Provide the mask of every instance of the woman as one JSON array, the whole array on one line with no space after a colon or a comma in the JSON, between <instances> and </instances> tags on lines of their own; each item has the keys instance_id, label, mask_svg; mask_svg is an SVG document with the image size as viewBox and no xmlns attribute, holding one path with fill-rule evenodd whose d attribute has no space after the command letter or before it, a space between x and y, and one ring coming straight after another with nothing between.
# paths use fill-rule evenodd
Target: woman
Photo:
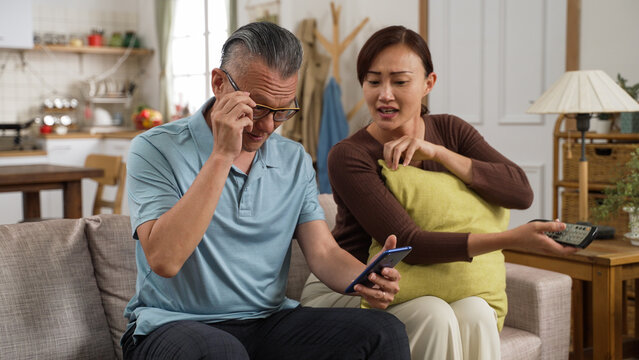
<instances>
[{"instance_id":1,"label":"woman","mask_svg":"<svg viewBox=\"0 0 639 360\"><path fill-rule=\"evenodd\" d=\"M507 208L524 209L531 205L533 194L523 170L492 148L472 126L452 115L430 115L421 100L433 89L437 79L427 44L418 34L401 26L391 26L377 32L365 43L358 56L357 73L373 122L332 148L329 157L329 174L338 211L333 235L341 246L363 262L367 260L371 239L384 239L390 234L397 234L397 247L409 245L414 249L404 261L410 264L433 264L460 261L471 261L473 257L502 249L533 249L561 254L573 253L575 249L561 246L546 236L543 232L564 230L565 225L558 222L536 222L498 233L437 233L421 230L384 184L378 160L383 158L391 169L411 165L422 169L453 174L489 203ZM449 304L434 296L423 296L386 309L405 323L409 337L413 359L500 359L498 330L495 312L481 297L469 297ZM359 306L359 300L333 293L311 275L302 296L304 306Z\"/></svg>"}]
</instances>

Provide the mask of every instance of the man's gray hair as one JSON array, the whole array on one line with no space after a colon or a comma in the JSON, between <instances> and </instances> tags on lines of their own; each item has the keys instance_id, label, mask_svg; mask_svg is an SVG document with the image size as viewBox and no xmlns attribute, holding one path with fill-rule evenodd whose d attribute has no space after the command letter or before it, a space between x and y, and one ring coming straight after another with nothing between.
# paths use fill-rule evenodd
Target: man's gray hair
<instances>
[{"instance_id":1,"label":"man's gray hair","mask_svg":"<svg viewBox=\"0 0 639 360\"><path fill-rule=\"evenodd\" d=\"M222 48L221 69L235 68L239 71L244 71L249 62L257 58L261 59L269 68L277 71L281 77L287 78L297 73L300 68L303 54L300 42L291 32L277 25L267 22L254 22L243 26L235 31L226 41Z\"/></svg>"}]
</instances>

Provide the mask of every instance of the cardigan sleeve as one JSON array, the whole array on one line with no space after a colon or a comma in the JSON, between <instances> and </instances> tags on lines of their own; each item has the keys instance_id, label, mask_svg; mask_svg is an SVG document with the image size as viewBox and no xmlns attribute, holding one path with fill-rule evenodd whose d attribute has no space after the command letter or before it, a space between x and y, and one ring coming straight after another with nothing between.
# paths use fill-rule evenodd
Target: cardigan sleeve
<instances>
[{"instance_id":1,"label":"cardigan sleeve","mask_svg":"<svg viewBox=\"0 0 639 360\"><path fill-rule=\"evenodd\" d=\"M450 120L445 123L453 127L448 133L456 137L451 142L456 144L457 149L450 149L472 159L472 183L467 185L488 202L510 209L527 209L533 202L533 193L525 173L519 166L504 156L486 142L482 135L473 127L464 121L454 116L450 116Z\"/></svg>"}]
</instances>

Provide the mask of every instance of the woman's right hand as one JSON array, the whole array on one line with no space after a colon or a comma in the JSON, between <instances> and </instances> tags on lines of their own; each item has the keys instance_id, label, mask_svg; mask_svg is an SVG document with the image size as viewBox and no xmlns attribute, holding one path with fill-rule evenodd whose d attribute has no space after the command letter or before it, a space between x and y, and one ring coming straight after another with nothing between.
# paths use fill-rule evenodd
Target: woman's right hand
<instances>
[{"instance_id":1,"label":"woman's right hand","mask_svg":"<svg viewBox=\"0 0 639 360\"><path fill-rule=\"evenodd\" d=\"M249 92L239 91L234 91L223 96L217 99L210 112L209 115L214 141L214 146L212 154L228 157L233 160L239 155L242 149L242 143L243 131L252 131L253 121L252 119L253 109L257 104L249 97Z\"/></svg>"},{"instance_id":2,"label":"woman's right hand","mask_svg":"<svg viewBox=\"0 0 639 360\"><path fill-rule=\"evenodd\" d=\"M566 226L564 223L558 221L546 222L541 222L538 221L525 224L508 231L513 244L507 248L526 251L531 250L551 254L563 255L574 254L578 249L574 247L561 245L546 235L545 232L556 232L565 230Z\"/></svg>"},{"instance_id":3,"label":"woman's right hand","mask_svg":"<svg viewBox=\"0 0 639 360\"><path fill-rule=\"evenodd\" d=\"M403 165L407 166L414 160L418 161L423 160L429 160L434 159L437 151L436 145L422 139L406 136L388 142L384 144L383 153L384 159L389 167L393 170L397 169L401 159Z\"/></svg>"}]
</instances>

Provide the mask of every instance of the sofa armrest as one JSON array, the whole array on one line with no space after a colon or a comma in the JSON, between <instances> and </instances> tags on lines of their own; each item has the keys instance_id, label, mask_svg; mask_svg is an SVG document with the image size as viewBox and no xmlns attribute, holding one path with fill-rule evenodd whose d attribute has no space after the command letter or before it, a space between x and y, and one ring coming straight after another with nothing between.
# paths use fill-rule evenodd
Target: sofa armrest
<instances>
[{"instance_id":1,"label":"sofa armrest","mask_svg":"<svg viewBox=\"0 0 639 360\"><path fill-rule=\"evenodd\" d=\"M508 298L508 312L505 322L505 326L516 328L538 335L541 341L541 359L563 359L568 358L570 337L571 293L572 280L568 275L516 264L506 263L506 290Z\"/></svg>"}]
</instances>

